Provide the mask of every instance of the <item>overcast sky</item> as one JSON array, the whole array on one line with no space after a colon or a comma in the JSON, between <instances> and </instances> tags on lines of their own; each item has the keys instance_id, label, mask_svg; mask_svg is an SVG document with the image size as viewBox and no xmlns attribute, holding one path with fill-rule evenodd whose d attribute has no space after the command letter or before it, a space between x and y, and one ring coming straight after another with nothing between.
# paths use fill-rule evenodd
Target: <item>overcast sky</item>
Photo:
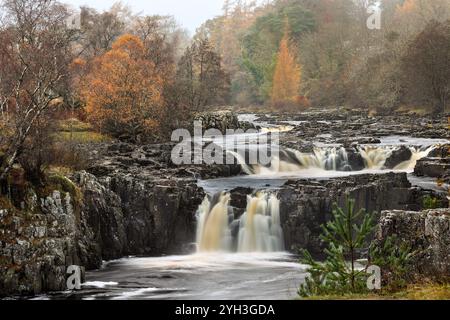
<instances>
[{"instance_id":1,"label":"overcast sky","mask_svg":"<svg viewBox=\"0 0 450 320\"><path fill-rule=\"evenodd\" d=\"M151 15L155 14L175 16L176 19L181 25L192 33L205 21L220 14L224 0L123 0L122 3L130 6L135 13L140 12ZM77 7L84 5L95 8L99 10L104 10L109 8L117 1L93 0L61 0L61 2L67 3Z\"/></svg>"}]
</instances>

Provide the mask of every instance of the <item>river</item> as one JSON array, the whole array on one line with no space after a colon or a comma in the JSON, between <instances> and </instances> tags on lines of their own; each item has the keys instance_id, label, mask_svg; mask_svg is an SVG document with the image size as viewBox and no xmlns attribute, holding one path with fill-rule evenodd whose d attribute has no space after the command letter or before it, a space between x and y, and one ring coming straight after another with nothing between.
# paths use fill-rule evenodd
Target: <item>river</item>
<instances>
[{"instance_id":1,"label":"river","mask_svg":"<svg viewBox=\"0 0 450 320\"><path fill-rule=\"evenodd\" d=\"M417 160L427 155L433 145L448 142L447 140L421 139L407 137L391 136L382 138L380 144L374 147L361 147L360 152L366 163L366 168L361 171L337 170L338 166L345 167L347 159L345 149L331 145L318 145L318 149L311 154L293 153L286 154L284 159L277 159L277 167L259 166L248 167L246 176L200 181L199 185L210 195L199 209L199 219L197 234L197 245L199 253L191 255L141 258L131 257L109 262L105 262L101 270L86 273L86 282L81 291L41 296L35 299L142 299L199 300L210 299L219 300L242 299L262 300L271 299L280 300L295 299L298 288L306 276L306 266L300 264L296 256L283 252L274 252L283 248L283 237L279 222L279 202L277 209L276 189L280 187L289 179L326 179L365 173L377 174L387 172L382 168L389 152L402 145L411 146L413 158L390 171L407 172L411 174ZM237 187L250 187L254 189L264 190L268 194L249 198L249 205L245 214L237 219L232 215L226 193ZM433 182L410 175L412 184L433 188ZM252 115L241 116L241 120L254 121L256 117ZM266 131L277 130L276 126L268 125ZM233 224L238 227L232 238Z\"/></svg>"}]
</instances>

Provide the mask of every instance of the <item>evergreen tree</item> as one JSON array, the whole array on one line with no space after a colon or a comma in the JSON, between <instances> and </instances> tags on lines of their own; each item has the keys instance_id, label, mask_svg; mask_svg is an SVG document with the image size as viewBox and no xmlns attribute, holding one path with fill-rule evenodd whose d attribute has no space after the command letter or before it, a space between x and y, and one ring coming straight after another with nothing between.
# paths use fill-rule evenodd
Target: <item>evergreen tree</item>
<instances>
[{"instance_id":1,"label":"evergreen tree","mask_svg":"<svg viewBox=\"0 0 450 320\"><path fill-rule=\"evenodd\" d=\"M321 238L327 245L325 251L326 259L323 263L314 260L309 252L304 251L304 257L302 263L310 266L307 271L310 275L306 280L305 284L300 287L299 295L303 297L318 295L325 295L353 293L360 293L366 291L367 275L364 268L357 268L356 260L359 258L358 255L362 250L368 249L369 245L367 238L374 230L373 216L369 214L363 209L355 212L355 201L347 198L345 209L341 209L335 203L333 211L333 219L322 227L323 231Z\"/></svg>"}]
</instances>

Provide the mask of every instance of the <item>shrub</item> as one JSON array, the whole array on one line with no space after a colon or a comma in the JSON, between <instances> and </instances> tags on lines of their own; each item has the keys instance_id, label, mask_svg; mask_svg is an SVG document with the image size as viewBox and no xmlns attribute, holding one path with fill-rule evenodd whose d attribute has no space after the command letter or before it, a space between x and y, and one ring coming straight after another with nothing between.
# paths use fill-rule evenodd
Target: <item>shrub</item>
<instances>
[{"instance_id":1,"label":"shrub","mask_svg":"<svg viewBox=\"0 0 450 320\"><path fill-rule=\"evenodd\" d=\"M325 251L326 259L323 263L314 260L308 251L304 251L304 258L301 262L310 266L307 271L310 275L299 289L299 296L306 297L320 295L341 295L349 293L357 294L367 291L367 275L365 270L357 267L358 252L369 247L367 239L374 229L373 219L371 214L367 214L363 208L356 213L354 209L355 204L355 200L347 199L346 204L346 208L342 209L335 204L333 211L333 219L322 227L323 231L321 238L327 245ZM357 222L362 219L361 223Z\"/></svg>"}]
</instances>

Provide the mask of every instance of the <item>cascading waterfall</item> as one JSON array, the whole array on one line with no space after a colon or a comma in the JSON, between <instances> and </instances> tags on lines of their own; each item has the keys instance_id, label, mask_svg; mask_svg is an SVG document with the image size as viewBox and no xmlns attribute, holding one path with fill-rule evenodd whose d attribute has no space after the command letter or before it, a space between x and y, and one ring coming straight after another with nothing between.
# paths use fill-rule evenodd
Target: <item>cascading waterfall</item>
<instances>
[{"instance_id":1,"label":"cascading waterfall","mask_svg":"<svg viewBox=\"0 0 450 320\"><path fill-rule=\"evenodd\" d=\"M280 221L280 202L275 194L269 194L264 192L260 192L255 196L248 196L248 202L246 211L239 219L235 220L233 216L233 211L229 204L230 198L229 194L223 193L213 198L212 203L207 196L199 208L197 215L198 220L197 231L197 246L199 252L215 252L222 251L229 252L233 251L242 252L278 252L284 250L284 239ZM236 227L238 230L236 239L232 236L232 232Z\"/></svg>"},{"instance_id":2,"label":"cascading waterfall","mask_svg":"<svg viewBox=\"0 0 450 320\"><path fill-rule=\"evenodd\" d=\"M279 156L273 157L269 166L255 165L249 165L245 162L245 158L238 154L231 152L246 173L250 175L261 175L288 172L295 172L306 169L317 169L327 171L354 171L349 161L349 156L348 152L345 148L331 147L324 148L314 148L313 153L303 153L292 149L281 150ZM385 169L385 164L387 160L398 147L386 146L363 146L354 151L364 160L364 166L366 170L381 170ZM410 147L413 156L408 160L397 165L393 170L402 171L412 171L416 165L417 161L427 156L435 147L433 146L426 149L415 147Z\"/></svg>"},{"instance_id":3,"label":"cascading waterfall","mask_svg":"<svg viewBox=\"0 0 450 320\"><path fill-rule=\"evenodd\" d=\"M364 160L366 169L374 169L378 170L382 169L393 150L392 148L385 148L373 147L369 147L359 148L359 152Z\"/></svg>"},{"instance_id":4,"label":"cascading waterfall","mask_svg":"<svg viewBox=\"0 0 450 320\"><path fill-rule=\"evenodd\" d=\"M323 149L315 148L312 154L304 153L296 151L290 150L288 151L295 153L296 159L303 168L316 168L324 170L328 170L337 171L337 170L348 171L348 154L346 148L325 148ZM297 170L299 169L297 166Z\"/></svg>"},{"instance_id":5,"label":"cascading waterfall","mask_svg":"<svg viewBox=\"0 0 450 320\"><path fill-rule=\"evenodd\" d=\"M284 239L282 229L280 225L280 202L274 194L268 195L265 193L260 193L254 197L248 197L248 204L246 212L242 216L240 220L240 225L238 239L238 252L275 252L284 250Z\"/></svg>"},{"instance_id":6,"label":"cascading waterfall","mask_svg":"<svg viewBox=\"0 0 450 320\"><path fill-rule=\"evenodd\" d=\"M409 171L414 170L415 166L416 168L417 161L426 157L435 149L435 146L432 146L427 149L423 150L421 150L417 148L410 148L412 152L412 156L410 160L401 163L394 168L396 170L405 170Z\"/></svg>"},{"instance_id":7,"label":"cascading waterfall","mask_svg":"<svg viewBox=\"0 0 450 320\"><path fill-rule=\"evenodd\" d=\"M203 252L208 251L222 251L220 250L228 251L231 247L232 238L229 226L229 207L230 195L226 193L221 193L219 197L218 202L211 207L211 204L207 196L198 210L198 215L197 238L198 250Z\"/></svg>"}]
</instances>

